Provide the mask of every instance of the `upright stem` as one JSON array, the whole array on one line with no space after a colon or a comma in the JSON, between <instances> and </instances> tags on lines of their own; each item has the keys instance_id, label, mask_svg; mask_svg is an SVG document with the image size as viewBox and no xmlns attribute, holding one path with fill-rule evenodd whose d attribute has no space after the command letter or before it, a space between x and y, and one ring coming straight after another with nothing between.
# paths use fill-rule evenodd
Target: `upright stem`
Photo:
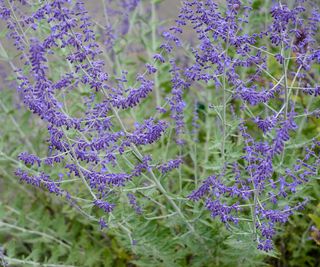
<instances>
[{"instance_id":1,"label":"upright stem","mask_svg":"<svg viewBox=\"0 0 320 267\"><path fill-rule=\"evenodd\" d=\"M28 138L22 130L18 123L17 122L13 115L7 113L9 112L5 105L4 104L0 98L0 105L1 107L7 115L11 120L14 125L18 131L23 140L25 141L30 150L34 153L35 153L35 151L31 143Z\"/></svg>"},{"instance_id":2,"label":"upright stem","mask_svg":"<svg viewBox=\"0 0 320 267\"><path fill-rule=\"evenodd\" d=\"M152 169L149 171L151 178L160 192L167 200L185 224L189 230L196 238L202 244L206 245L201 237L196 232L194 228L187 219L179 207L175 202L170 196L157 178ZM81 169L82 167L77 159L76 154L68 137L65 130L62 129L65 135L70 147L70 152L69 154L75 162L77 166ZM117 109L110 105L112 111L119 123L123 131L127 133L128 132L125 126L118 113ZM94 199L98 199L97 198L81 171L79 173L82 180ZM137 158L141 161L144 159L138 148L133 144L133 152ZM107 91L102 87L102 91L106 98L110 99ZM91 67L94 67L89 57L86 54L86 59ZM70 32L72 35L76 35L71 28ZM154 28L154 34L155 32L155 22L153 26ZM84 49L82 45L79 44L82 49Z\"/></svg>"},{"instance_id":3,"label":"upright stem","mask_svg":"<svg viewBox=\"0 0 320 267\"><path fill-rule=\"evenodd\" d=\"M5 1L7 2L10 8L10 12L11 11L16 22L21 32L21 33L23 36L24 37L22 39L27 46L29 43L26 35L20 23L19 22L19 21L14 11L14 9L12 5L11 6L11 1L7 1L9 0ZM17 32L19 31L15 31L19 34L17 35L21 35Z\"/></svg>"},{"instance_id":4,"label":"upright stem","mask_svg":"<svg viewBox=\"0 0 320 267\"><path fill-rule=\"evenodd\" d=\"M59 239L46 233L33 230L26 229L18 226L7 223L3 221L0 221L0 227L5 227L19 231L32 234L38 235L49 240L57 242L57 243L66 248L69 249L71 248L70 245Z\"/></svg>"},{"instance_id":5,"label":"upright stem","mask_svg":"<svg viewBox=\"0 0 320 267\"><path fill-rule=\"evenodd\" d=\"M287 119L288 109L289 102L288 101L288 88L287 73L286 58L285 60L284 45L282 41L281 47L282 45L281 52L282 60L282 64L284 80L285 97L284 102L285 112L284 116L286 120Z\"/></svg>"},{"instance_id":6,"label":"upright stem","mask_svg":"<svg viewBox=\"0 0 320 267\"><path fill-rule=\"evenodd\" d=\"M171 197L170 197L165 189L159 181L155 175L152 169L149 172L154 183L158 189L162 194L168 201L183 221L191 233L198 239L200 243L205 245L201 237L196 232L193 226L189 223L187 219L184 215L179 207ZM127 132L126 128L121 119L116 109L112 106L111 107L112 111L117 119L121 127L124 132ZM133 146L133 151L137 157L138 159L142 161L143 157L138 148L134 145ZM104 91L106 95L108 93Z\"/></svg>"},{"instance_id":7,"label":"upright stem","mask_svg":"<svg viewBox=\"0 0 320 267\"><path fill-rule=\"evenodd\" d=\"M222 141L221 152L223 163L225 159L225 147L226 137L225 139L226 133L226 90L225 79L224 77L223 88L223 112L222 116L223 120L222 125Z\"/></svg>"},{"instance_id":8,"label":"upright stem","mask_svg":"<svg viewBox=\"0 0 320 267\"><path fill-rule=\"evenodd\" d=\"M152 1L152 14L151 21L152 39L152 52L155 52L157 48L156 38L157 28L156 30L157 20L156 5L155 1ZM157 107L160 107L161 104L160 99L159 84L157 72L154 75L155 89L155 93L156 103Z\"/></svg>"},{"instance_id":9,"label":"upright stem","mask_svg":"<svg viewBox=\"0 0 320 267\"><path fill-rule=\"evenodd\" d=\"M223 103L222 126L222 135L221 154L223 162L224 164L225 158L225 151L226 133L226 113L227 97L226 78L226 63L224 64L223 83ZM225 53L226 57L228 56L229 42L229 36L228 36L226 45L226 49Z\"/></svg>"},{"instance_id":10,"label":"upright stem","mask_svg":"<svg viewBox=\"0 0 320 267\"><path fill-rule=\"evenodd\" d=\"M255 187L254 183L253 181L254 193L254 201L253 206L252 219L252 223L254 239L256 240L257 236L256 225L256 221L257 215L256 215L258 200L258 191Z\"/></svg>"},{"instance_id":11,"label":"upright stem","mask_svg":"<svg viewBox=\"0 0 320 267\"><path fill-rule=\"evenodd\" d=\"M212 127L212 123L210 121L209 111L209 107L211 103L212 97L211 97L212 95L210 90L206 90L206 96L205 98L207 110L205 114L205 126L206 134L204 150L204 158L203 162L208 162L209 154L209 150L210 144L209 144L211 136ZM203 176L206 170L205 168L202 168L202 172L201 172L200 176Z\"/></svg>"},{"instance_id":12,"label":"upright stem","mask_svg":"<svg viewBox=\"0 0 320 267\"><path fill-rule=\"evenodd\" d=\"M22 260L14 258L10 258L10 257L5 256L2 258L10 264L19 264L19 266L32 266L49 267L77 267L73 265L63 265L59 264L41 263L28 260Z\"/></svg>"},{"instance_id":13,"label":"upright stem","mask_svg":"<svg viewBox=\"0 0 320 267\"><path fill-rule=\"evenodd\" d=\"M197 237L201 239L196 233L194 227L189 223L179 207L178 206L168 194L155 175L152 169L149 172L153 181L158 189L170 203L177 213L185 223L190 231L191 232ZM111 106L112 111L117 119L121 127L124 132L128 132L122 121L117 111L114 107ZM143 157L138 148L134 145L133 146L133 150L138 159L142 161Z\"/></svg>"},{"instance_id":14,"label":"upright stem","mask_svg":"<svg viewBox=\"0 0 320 267\"><path fill-rule=\"evenodd\" d=\"M193 162L194 160L194 172L195 184L195 188L198 188L198 171L197 156L197 145L195 142L194 147L194 155L193 160L194 158Z\"/></svg>"},{"instance_id":15,"label":"upright stem","mask_svg":"<svg viewBox=\"0 0 320 267\"><path fill-rule=\"evenodd\" d=\"M9 114L8 115L8 110L0 98L0 106L9 117L14 125L18 131L20 135L25 141L30 150L34 153L35 153L35 148L34 150L33 146L28 138L22 130L13 115ZM4 54L11 67L14 69L15 67L10 59L1 42L0 40L0 48Z\"/></svg>"},{"instance_id":16,"label":"upright stem","mask_svg":"<svg viewBox=\"0 0 320 267\"><path fill-rule=\"evenodd\" d=\"M87 182L86 179L83 174L81 170L81 166L78 160L77 159L76 154L73 148L71 143L68 138L66 133L63 129L63 132L66 137L68 144L69 144L71 153L70 152L71 157L75 160L76 164L77 165L79 169L79 173L80 177L85 185L92 196L94 200L97 200L97 198L93 191L92 190L90 186Z\"/></svg>"}]
</instances>

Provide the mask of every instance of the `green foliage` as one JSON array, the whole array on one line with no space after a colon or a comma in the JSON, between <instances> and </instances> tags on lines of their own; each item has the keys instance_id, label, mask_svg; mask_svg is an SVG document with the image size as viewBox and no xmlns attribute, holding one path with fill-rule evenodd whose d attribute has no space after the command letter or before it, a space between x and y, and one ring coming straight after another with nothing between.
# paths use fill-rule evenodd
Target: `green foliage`
<instances>
[{"instance_id":1,"label":"green foliage","mask_svg":"<svg viewBox=\"0 0 320 267\"><path fill-rule=\"evenodd\" d=\"M301 193L301 197L308 197L310 201L305 210L293 216L285 226L283 229L278 229L279 233L276 239L276 244L280 254L275 258L267 260L273 266L292 266L296 267L301 266L319 266L319 245L312 238L314 233L311 227L317 223L312 218L316 219L319 214L317 209L318 197L320 193L318 181L312 181Z\"/></svg>"},{"instance_id":2,"label":"green foliage","mask_svg":"<svg viewBox=\"0 0 320 267\"><path fill-rule=\"evenodd\" d=\"M320 229L320 219L318 203L320 192L319 182L315 181L299 193L298 199L308 196L311 200L306 210L294 216L278 235L276 240L277 252L268 254L258 251L246 222L240 225L238 230L231 228L227 230L222 224L212 219L201 203L191 203L185 198L204 178L220 169L223 164L219 152L221 145L221 132L217 126L217 116L222 110L219 97L214 98L215 88L209 86L206 91L196 90L190 93L199 95L205 101L197 104L197 112L199 117L200 131L198 135L199 143L195 144L190 138L188 132L184 136L187 140L186 147L182 149L173 144L170 130L163 138L161 143L149 147L142 152L164 151L155 155L155 160L160 163L166 161L178 152L185 157L186 165L164 177L159 174L161 184L169 191L168 195L184 211L199 237L194 235L165 198L154 188L146 186L146 190L135 190L136 185L147 183L145 177L136 178L126 189L122 189L120 203L109 218L92 206L92 202L88 201L81 185L64 185L69 189L78 192L77 196L85 202L86 208L80 211L76 205L72 206L64 199L53 196L20 183L13 174L14 170L22 164L17 161L17 155L24 150L47 156L45 141L45 125L22 106L10 82L14 82L14 77L8 77L4 88L0 88L0 123L5 126L0 129L0 246L4 248L5 259L12 266L78 266L88 267L119 266L159 267L192 266L196 267L233 266L319 266L319 246L314 238L314 233L310 230L313 225ZM119 75L124 66L130 66L131 71L128 76L128 84L134 84L136 72L141 63L145 63L159 44L159 39L155 44L150 42L154 28L149 17L137 12L131 16L131 25L138 25L132 34L117 42L114 49L115 61L108 65L112 72ZM306 125L297 138L287 145L286 149L292 151L299 146L295 153L289 153L284 162L289 165L300 155L303 144L320 133L319 120L306 124L305 118L300 118L297 123ZM236 131L238 122L228 117L231 140L227 141L225 149L229 160L239 159L243 152ZM156 101L153 99L145 101L143 108L137 107L130 113L123 113L127 125L132 126L134 121L141 121ZM130 206L126 196L128 192L138 193L141 198L143 214L138 216ZM71 92L69 95L61 95L59 101L77 103L68 110L72 115L83 111L83 105L77 102L77 94ZM160 75L155 82L162 92L167 93L171 90L170 75ZM52 79L57 80L62 72L69 67L57 62L51 62ZM260 15L264 1L256 0L252 6L258 14L255 19L257 24L264 23L264 17ZM187 107L186 121L191 123L193 116L194 97L190 97ZM270 61L269 66L275 77L279 76L279 68L275 61ZM106 218L108 229L101 230L96 219L101 217ZM9 60L7 52L0 46L0 60ZM81 96L89 96L89 88L78 88ZM161 73L168 73L169 66L165 64L158 66ZM136 52L129 44L136 42L142 45ZM309 99L299 95L299 99L307 108ZM60 170L47 168L49 173L56 177ZM39 28L44 33L50 29L44 22ZM128 162L122 162L114 168L126 168ZM132 155L126 155L129 162L137 159ZM318 99L311 104L317 108L320 103ZM129 57L126 52L129 48L133 49ZM5 37L5 31L1 31L0 38ZM264 110L260 107L255 107L259 112Z\"/></svg>"},{"instance_id":3,"label":"green foliage","mask_svg":"<svg viewBox=\"0 0 320 267\"><path fill-rule=\"evenodd\" d=\"M309 216L317 228L320 229L320 203L316 208L314 212L315 213L309 214Z\"/></svg>"}]
</instances>

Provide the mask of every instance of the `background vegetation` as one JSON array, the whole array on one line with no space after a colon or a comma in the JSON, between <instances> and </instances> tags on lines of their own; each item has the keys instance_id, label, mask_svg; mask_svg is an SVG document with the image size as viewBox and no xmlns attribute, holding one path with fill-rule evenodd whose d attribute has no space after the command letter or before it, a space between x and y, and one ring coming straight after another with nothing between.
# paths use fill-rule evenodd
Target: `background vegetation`
<instances>
[{"instance_id":1,"label":"background vegetation","mask_svg":"<svg viewBox=\"0 0 320 267\"><path fill-rule=\"evenodd\" d=\"M176 213L166 198L153 188L137 192L143 212L140 216L128 203L127 192L136 192L133 186L121 190L119 200L122 207L113 212L114 219L109 217L108 228L102 229L98 219L91 221L83 214L83 210L100 218L104 216L89 202L79 209L77 205L71 205L64 199L26 184L20 183L14 172L22 163L17 160L19 154L24 151L33 151L44 157L48 154L46 124L30 112L23 104L16 90L17 84L15 75L10 68L11 63L19 66L19 54L13 49L8 49L10 43L5 37L9 30L0 25L0 69L1 79L0 92L0 265L21 266L173 266L320 266L320 211L319 206L320 186L318 177L309 182L298 194L299 198L309 197L309 202L304 210L296 212L284 226L279 227L275 240L276 250L267 253L257 250L255 244L243 236L239 237L230 233L217 219L212 220L201 203L190 204L186 198L202 180L221 168L222 163L216 159L217 150L221 145L221 140L211 136L219 136L218 130L214 123L216 116L214 109L210 105L218 105L219 99L215 99L212 88L209 98L200 91L190 91L186 103L185 121L191 126L196 113L199 125L198 142L191 140L193 130L190 126L184 136L187 145L183 148L174 144L172 129L166 132L159 142L143 149L143 153L150 153L158 164L168 161L177 154L184 158L185 164L176 169L167 176L161 176L161 182L168 191L169 196L188 214L193 214L190 219L204 241L199 250L199 240L189 232L184 222ZM136 75L157 51L163 40L155 36L173 22L176 11L180 4L169 1L147 1L140 1L138 7L125 16L113 15L108 22L117 29L117 38L111 50L105 51L108 72L113 74L113 78L120 76L123 69L128 71L128 85L134 84ZM320 119L303 119L298 121L303 127L297 138L288 142L287 147L298 148L287 154L285 161L292 162L303 153L302 149L311 139L320 135ZM156 93L133 111L123 112L122 117L126 125L132 126L137 121L143 121L146 115L157 103ZM98 40L102 44L106 24L100 1L87 1L86 6L94 22ZM163 94L169 94L172 87L168 64L158 64L159 74L154 77L155 86L161 89ZM266 23L264 15L268 7L267 1L255 0L253 4L256 24L251 24L252 29L257 25ZM242 155L242 145L226 143L229 159L236 159ZM50 61L53 79L59 77L59 72L67 68L67 64L56 60ZM77 92L68 97L70 113L77 113L82 105L77 105ZM85 199L83 186L65 185ZM275 77L282 70L274 62L269 63ZM297 101L303 106L307 106L309 97L301 96ZM120 8L117 1L110 1L110 5L116 10ZM185 41L194 39L192 32L186 32ZM49 174L59 176L59 169L52 169ZM319 108L320 102L319 97L311 105ZM44 27L39 30L38 35L45 34L48 29ZM181 52L181 58L189 56L188 52ZM319 76L319 67L313 72ZM127 156L130 161L135 161L134 157ZM85 87L81 94L88 94ZM195 102L196 97L202 101ZM236 128L236 123L230 128Z\"/></svg>"}]
</instances>

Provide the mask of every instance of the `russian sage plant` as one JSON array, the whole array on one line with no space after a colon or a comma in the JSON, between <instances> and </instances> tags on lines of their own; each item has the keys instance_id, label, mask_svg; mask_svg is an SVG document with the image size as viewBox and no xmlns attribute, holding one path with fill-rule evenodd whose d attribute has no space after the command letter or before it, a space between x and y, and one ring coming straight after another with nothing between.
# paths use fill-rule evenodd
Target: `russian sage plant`
<instances>
[{"instance_id":1,"label":"russian sage plant","mask_svg":"<svg viewBox=\"0 0 320 267\"><path fill-rule=\"evenodd\" d=\"M213 217L218 217L231 229L230 223L238 225L243 221L251 223L251 229L258 243L258 248L267 251L272 250L272 237L275 235L275 223L285 223L294 210L304 206L306 199L291 206L286 202L280 202L282 198L292 197L300 185L316 175L319 163L318 150L319 142L314 140L306 148L304 157L293 163L285 162L285 153L289 152L284 143L290 139L290 134L298 129L296 122L299 112L303 109L296 100L301 89L304 94L310 94L309 106L314 98L320 95L313 66L319 63L319 54L318 45L315 39L318 27L319 13L303 1L292 2L287 5L280 3L274 4L270 11L270 21L260 29L248 29L253 13L250 13L251 8L238 1L228 1L225 10L221 10L216 2L210 1L203 2L191 1L184 3L175 26L165 34L165 39L179 44L177 34L182 34L182 28L191 25L196 31L199 43L192 51L194 62L184 67L183 76L189 87L195 82L200 88L212 86L217 90L217 98L221 105L212 105L220 119L215 122L220 125L221 139L220 155L221 161L221 171L208 177L197 190L190 194L188 198L197 201L205 197L205 205ZM226 144L234 135L243 145L244 155L239 159L228 161L228 155L231 151L227 149ZM306 111L302 116L317 115L318 109ZM235 129L230 125L229 120L239 121ZM274 70L267 65L270 60L274 61ZM174 46L166 45L166 49L170 54ZM260 131L260 135L253 135L250 131ZM260 106L266 110L262 112L256 108ZM311 12L312 16L307 19L307 12ZM282 69L275 75L276 68ZM264 46L268 42L270 47Z\"/></svg>"},{"instance_id":2,"label":"russian sage plant","mask_svg":"<svg viewBox=\"0 0 320 267\"><path fill-rule=\"evenodd\" d=\"M1 41L1 55L16 77L16 94L25 107L41 120L39 125L47 135L40 150L27 143L28 151L20 151L16 160L1 152L1 154L16 164L15 175L20 181L48 191L68 203L87 219L122 240L139 256L144 255L148 264L209 266L209 261L215 264L235 265L244 264L245 256L251 253L274 255L273 240L279 226L287 222L289 217L309 203L303 192L319 174L319 134L307 133L308 129L319 124L320 111L318 107L320 92L319 73L320 53L318 32L320 19L319 7L312 0L266 1L259 7L250 1L230 0L222 1L183 1L174 22L168 22L160 36L157 14L157 1L124 0L120 1L102 0L93 7L102 16L90 17L90 1L66 0L26 1L0 0L0 17L6 25L8 40ZM246 253L233 262L226 259L232 250L231 239L237 247L245 245ZM161 242L153 246L152 233L165 243L163 250L171 253L157 253ZM127 41L139 32L135 43ZM225 225L224 230L215 218ZM8 43L12 43L15 48L14 52Z\"/></svg>"}]
</instances>

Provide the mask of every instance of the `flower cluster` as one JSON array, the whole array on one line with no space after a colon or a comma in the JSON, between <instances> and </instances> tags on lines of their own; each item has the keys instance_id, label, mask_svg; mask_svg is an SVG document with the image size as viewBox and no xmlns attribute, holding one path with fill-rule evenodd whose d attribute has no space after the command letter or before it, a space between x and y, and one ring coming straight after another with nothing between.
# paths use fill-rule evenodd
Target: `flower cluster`
<instances>
[{"instance_id":1,"label":"flower cluster","mask_svg":"<svg viewBox=\"0 0 320 267\"><path fill-rule=\"evenodd\" d=\"M293 211L302 208L305 204L307 199L290 206L281 204L281 200L286 198L289 195L297 191L298 187L313 177L317 175L320 161L319 157L314 151L318 151L320 143L315 141L311 147L306 149L306 155L304 159L298 159L292 167L286 169L284 175L277 174L273 169L272 161L273 156L271 147L267 144L255 142L251 139L251 143L246 145L245 161L245 165L241 166L242 172L238 163L229 164L230 173L223 172L217 176L211 176L204 180L203 184L189 195L189 199L196 201L201 199L205 199L205 206L210 212L212 217L219 217L222 222L230 229L230 222L239 225L243 220L251 221L253 230L258 244L258 248L267 251L273 249L272 240L276 232L276 223L284 223L288 221L289 216L293 214ZM244 214L249 214L247 209L252 210L252 217L246 218ZM233 177L228 176L233 173Z\"/></svg>"},{"instance_id":2,"label":"flower cluster","mask_svg":"<svg viewBox=\"0 0 320 267\"><path fill-rule=\"evenodd\" d=\"M266 16L266 25L255 25L253 18L257 11L251 1L227 0L224 8L214 0L184 0L174 25L162 34L164 41L149 61L136 68L139 72L122 70L115 47L118 38L127 35L131 28L130 13L137 11L140 0L102 0L105 22L104 26L91 19L84 3L79 0L60 0L44 1L35 6L26 1L0 1L0 18L6 22L9 37L19 51L20 61L25 67L18 68L11 62L18 79L18 93L26 107L40 118L48 130L48 154L43 156L23 152L17 157L26 166L15 171L21 181L75 201L82 198L77 196L80 186L74 186L72 193L63 189L63 182L77 180L90 196L89 205L108 214L116 210L117 200L121 200L123 195L136 214L144 212L139 203L137 188L148 189L154 187L163 195L192 233L195 229L180 209L184 203L175 204L175 198L168 194L156 175L162 178L176 168L182 173L181 165L192 161L196 178L198 170L206 179L188 196L191 201L203 201L212 218L218 218L232 231L236 231L236 226L247 228L260 250L269 251L273 249L272 241L278 224L287 222L294 211L302 208L308 200L295 197L301 186L317 175L320 163L319 152L320 143L316 138L297 148L288 145L300 136L304 123L311 117L320 118L319 109L315 109L312 101L320 96L320 89L317 74L314 70L320 62L320 50L317 42L320 20L319 10L304 0L297 0L292 4L274 2ZM156 165L156 156L150 152L149 147L163 146L164 142L170 158ZM205 139L205 162L200 164L196 155L188 157L188 147L196 148ZM171 85L163 91L158 77L162 70ZM168 152L172 138L178 146L179 157ZM156 88L157 104L165 102L164 106L155 106L147 101ZM235 159L232 154L236 144L241 146L242 155ZM217 162L216 173L207 173L209 162ZM182 183L180 174L180 189L189 188L189 176ZM288 155L292 151L304 156L293 161ZM186 47L183 38L191 32L191 40ZM107 228L105 218L99 218L101 228ZM56 169L62 172L57 177L48 173ZM129 185L133 187L132 193L122 194ZM119 28L110 20L119 17ZM189 106L193 113L192 118L187 117ZM135 113L143 113L143 118L136 119ZM215 148L220 147L210 155L211 147ZM107 62L115 62L114 66L108 66ZM96 37L96 28L102 31ZM190 124L190 137L186 130ZM166 218L166 214L153 218ZM152 35L158 33L152 28Z\"/></svg>"},{"instance_id":3,"label":"flower cluster","mask_svg":"<svg viewBox=\"0 0 320 267\"><path fill-rule=\"evenodd\" d=\"M242 137L244 146L242 159L231 163L225 161L223 144L221 150L223 164L221 174L209 176L198 189L194 190L188 197L195 202L204 199L206 208L210 211L212 217L217 217L231 229L231 223L238 225L244 220L253 222L251 228L260 249L268 251L273 248L272 241L277 223L285 223L294 210L302 207L305 201L292 206L282 206L279 200L297 192L300 185L316 175L319 167L319 158L317 154L319 143L315 139L311 147L306 148L304 159L300 159L293 165L284 167L283 156L287 152L285 146L298 128L296 121L299 105L290 96L299 94L299 89L311 88L311 95L317 95L313 89L318 88L315 79L307 77L313 76L312 65L317 64L318 49L316 45L315 30L319 28L320 16L315 8L312 12L312 16L306 19L307 6L305 1L297 1L293 8L288 5L279 3L272 6L269 14L271 22L269 27L251 32L247 26L250 22L252 6L236 0L227 0L226 10L213 1L184 1L176 26L171 33L165 33L168 41L174 40L172 36L182 32L184 27L191 26L198 37L198 44L192 50L195 62L186 67L183 76L192 86L208 86L214 84L217 93L221 92L221 100L224 111L218 114L221 121L221 130L224 135L232 130L228 125L225 111L230 102L237 103L243 113L239 116L236 112L233 117L239 120L238 132ZM271 59L277 62L283 77L274 77L268 66ZM264 117L255 114L255 106L264 107L268 115ZM256 128L262 130L263 136L249 133ZM272 45L271 53L264 44L269 41ZM252 217L247 218L248 207Z\"/></svg>"},{"instance_id":4,"label":"flower cluster","mask_svg":"<svg viewBox=\"0 0 320 267\"><path fill-rule=\"evenodd\" d=\"M105 70L105 62L95 32L96 25L90 17L84 3L78 0L73 3L68 0L54 0L39 4L36 9L30 7L31 3L20 1L7 3L1 0L1 17L7 24L9 30L8 34L22 54L21 60L28 68L28 72L15 68L19 83L18 91L24 103L32 112L40 117L47 126L49 136L47 140L49 153L40 160L38 156L24 152L17 157L26 164L27 170L18 169L15 174L24 182L38 187L42 186L52 193L59 195L66 193L60 186L64 179L76 178L82 181L92 196L94 205L110 214L116 205L107 199L111 194L113 201L116 188L125 186L135 178L152 171L151 157L142 155L139 150L143 146L155 143L163 136L168 126L168 122L148 116L143 122L124 123L123 113L141 104L153 92L154 83L147 76L157 71L151 64L144 66L148 72L137 74L135 86L128 86L127 72L122 71L121 77L112 79ZM122 1L116 8L112 9L111 1L106 1L104 10L107 21L109 15L121 12L124 20L120 27L122 36L128 32L129 22L129 15L137 6L140 1ZM48 170L46 166L63 170L58 182L43 171ZM62 66L62 71L56 71L49 58L66 62L66 67ZM103 35L107 49L113 47L115 39L110 35ZM128 195L130 205L141 214L133 195ZM136 157L135 162L126 159L128 152ZM49 30L44 33L37 32L44 24ZM80 110L73 107L79 102L86 108ZM22 10L34 10L30 13L23 13ZM67 198L75 197L70 193Z\"/></svg>"}]
</instances>

